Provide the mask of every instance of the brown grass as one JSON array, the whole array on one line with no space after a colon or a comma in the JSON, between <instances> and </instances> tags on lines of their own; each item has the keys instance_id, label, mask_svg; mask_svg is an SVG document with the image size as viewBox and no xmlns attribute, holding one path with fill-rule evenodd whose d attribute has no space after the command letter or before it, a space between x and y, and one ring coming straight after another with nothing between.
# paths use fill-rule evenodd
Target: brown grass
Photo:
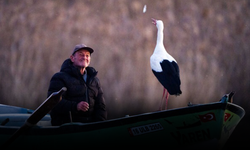
<instances>
[{"instance_id":1,"label":"brown grass","mask_svg":"<svg viewBox=\"0 0 250 150\"><path fill-rule=\"evenodd\" d=\"M164 44L168 51L178 62L180 69L183 93L180 97L171 96L169 102L169 108L183 107L190 101L197 103L205 103L217 101L225 94L233 90L236 92L234 102L243 106L246 110L250 108L249 100L250 82L250 43L250 3L246 0L217 1L213 0L201 1L191 0L187 1L175 0L154 1L148 0L138 1L116 0L94 1L74 1L70 0L54 1L41 1L25 0L21 1L7 0L0 0L0 68L1 72L0 87L1 103L25 107L34 109L46 98L49 81L52 75L58 71L64 59L68 58L73 47L79 43L84 43L94 48L95 52L92 56L91 65L99 71L99 77L104 89L110 117L157 110L162 91L162 87L152 73L149 62L149 58L153 52L156 41L156 29L151 23L150 17L163 20L165 26L164 35ZM146 13L141 13L145 3L148 9Z\"/></svg>"}]
</instances>

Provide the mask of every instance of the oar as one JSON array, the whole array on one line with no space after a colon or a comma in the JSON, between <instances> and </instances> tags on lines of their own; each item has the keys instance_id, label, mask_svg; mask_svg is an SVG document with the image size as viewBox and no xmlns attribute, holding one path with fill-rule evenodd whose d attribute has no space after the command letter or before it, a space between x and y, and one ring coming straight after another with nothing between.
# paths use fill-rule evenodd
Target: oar
<instances>
[{"instance_id":1,"label":"oar","mask_svg":"<svg viewBox=\"0 0 250 150\"><path fill-rule=\"evenodd\" d=\"M37 124L45 115L49 113L49 112L61 99L63 93L67 90L66 87L63 87L62 89L57 92L52 93L40 106L36 109L26 121L24 125L19 128L2 146L3 149L7 148L14 140L24 132L31 128L33 126Z\"/></svg>"}]
</instances>

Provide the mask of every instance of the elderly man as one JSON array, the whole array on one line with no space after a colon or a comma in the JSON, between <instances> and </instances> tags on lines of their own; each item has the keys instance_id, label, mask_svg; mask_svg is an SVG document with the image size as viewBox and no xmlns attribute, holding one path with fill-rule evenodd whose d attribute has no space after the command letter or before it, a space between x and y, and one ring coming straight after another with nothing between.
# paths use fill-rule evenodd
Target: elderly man
<instances>
[{"instance_id":1,"label":"elderly man","mask_svg":"<svg viewBox=\"0 0 250 150\"><path fill-rule=\"evenodd\" d=\"M63 96L61 101L51 110L51 121L52 125L59 125L73 121L74 122L84 122L82 123L106 120L107 114L105 102L103 95L103 91L101 87L99 79L97 77L97 72L94 68L89 66L91 59L91 55L94 51L93 49L83 44L78 44L80 45L76 45L69 59L66 59L62 64L60 72L56 73L51 79L50 84L48 91L48 95L54 92L59 90L63 87L67 87L67 90Z\"/></svg>"}]
</instances>

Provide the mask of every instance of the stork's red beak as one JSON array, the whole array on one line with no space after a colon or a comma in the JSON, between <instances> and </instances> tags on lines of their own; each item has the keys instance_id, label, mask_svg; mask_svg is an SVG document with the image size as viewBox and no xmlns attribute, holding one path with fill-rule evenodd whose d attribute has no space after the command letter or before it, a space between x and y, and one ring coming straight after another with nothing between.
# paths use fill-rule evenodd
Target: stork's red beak
<instances>
[{"instance_id":1,"label":"stork's red beak","mask_svg":"<svg viewBox=\"0 0 250 150\"><path fill-rule=\"evenodd\" d=\"M151 18L152 20L152 22L155 26L157 23L156 22L157 20L153 18Z\"/></svg>"}]
</instances>

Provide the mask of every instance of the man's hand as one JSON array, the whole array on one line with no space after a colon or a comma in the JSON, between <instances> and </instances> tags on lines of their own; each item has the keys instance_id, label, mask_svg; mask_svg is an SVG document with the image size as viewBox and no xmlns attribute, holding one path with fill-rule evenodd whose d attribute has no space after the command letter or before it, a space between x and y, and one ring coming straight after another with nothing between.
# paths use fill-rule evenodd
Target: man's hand
<instances>
[{"instance_id":1,"label":"man's hand","mask_svg":"<svg viewBox=\"0 0 250 150\"><path fill-rule=\"evenodd\" d=\"M88 111L89 107L89 104L86 102L82 101L78 103L77 106L77 110L80 111L84 111L84 112Z\"/></svg>"}]
</instances>

